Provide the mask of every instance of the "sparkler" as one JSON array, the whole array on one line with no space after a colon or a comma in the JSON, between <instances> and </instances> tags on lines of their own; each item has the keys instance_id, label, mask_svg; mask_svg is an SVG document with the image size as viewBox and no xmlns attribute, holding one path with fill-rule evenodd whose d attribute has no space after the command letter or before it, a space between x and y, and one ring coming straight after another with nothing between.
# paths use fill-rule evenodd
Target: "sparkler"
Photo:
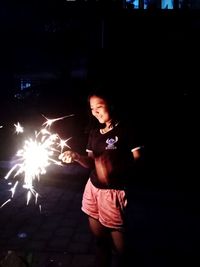
<instances>
[{"instance_id":1,"label":"sparkler","mask_svg":"<svg viewBox=\"0 0 200 267\"><path fill-rule=\"evenodd\" d=\"M23 133L24 129L19 123L19 121L16 125L15 123L14 125L16 129L16 133L18 133L16 134Z\"/></svg>"},{"instance_id":2,"label":"sparkler","mask_svg":"<svg viewBox=\"0 0 200 267\"><path fill-rule=\"evenodd\" d=\"M49 165L54 164L62 166L61 162L55 159L56 155L58 159L58 154L63 152L64 147L71 148L67 143L71 137L66 140L62 140L58 134L50 132L50 126L55 122L74 115L72 115L61 117L54 119L49 119L44 116L43 117L47 120L41 125L45 126L39 132L35 131L34 137L25 140L24 145L21 149L17 151L16 155L18 159L16 164L11 168L4 178L7 179L13 175L14 178L19 175L23 175L23 188L27 189L27 206L32 196L36 197L35 198L35 203L37 203L38 196L38 192L34 189L34 179L40 180L40 176L46 173L46 169ZM1 209L5 204L11 201L14 196L17 187L19 183L17 180L10 190L11 192L11 197L0 206ZM19 123L14 124L15 128L17 134L24 132L24 128Z\"/></svg>"},{"instance_id":3,"label":"sparkler","mask_svg":"<svg viewBox=\"0 0 200 267\"><path fill-rule=\"evenodd\" d=\"M47 121L42 124L46 126L46 127L50 127L55 121L63 119L69 117L74 116L74 114L70 114L72 115L69 115L57 118L53 119L49 119L47 118L43 115L42 115L46 120Z\"/></svg>"}]
</instances>

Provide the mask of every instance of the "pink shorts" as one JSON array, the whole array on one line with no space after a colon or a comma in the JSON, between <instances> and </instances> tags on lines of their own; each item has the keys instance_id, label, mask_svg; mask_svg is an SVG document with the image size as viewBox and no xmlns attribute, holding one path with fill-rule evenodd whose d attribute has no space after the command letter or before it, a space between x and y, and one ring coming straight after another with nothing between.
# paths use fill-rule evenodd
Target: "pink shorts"
<instances>
[{"instance_id":1,"label":"pink shorts","mask_svg":"<svg viewBox=\"0 0 200 267\"><path fill-rule=\"evenodd\" d=\"M119 230L124 228L124 215L125 209L127 205L127 201L126 194L124 190L107 189L102 189L96 188L91 182L89 178L88 180L83 194L82 205L82 211L88 215L98 220L103 225L108 228L119 229Z\"/></svg>"}]
</instances>

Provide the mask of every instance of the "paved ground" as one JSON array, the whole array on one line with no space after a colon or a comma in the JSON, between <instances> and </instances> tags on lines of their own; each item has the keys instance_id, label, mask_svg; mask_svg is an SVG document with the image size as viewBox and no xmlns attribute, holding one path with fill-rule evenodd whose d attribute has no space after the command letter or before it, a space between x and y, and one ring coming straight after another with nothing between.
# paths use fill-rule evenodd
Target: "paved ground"
<instances>
[{"instance_id":1,"label":"paved ground","mask_svg":"<svg viewBox=\"0 0 200 267\"><path fill-rule=\"evenodd\" d=\"M89 231L87 223L87 219L80 209L82 194L87 177L87 174L81 169L75 166L67 167L59 167L53 168L42 177L36 188L40 195L38 201L41 205L41 211L38 205L34 205L34 197L27 206L26 203L26 190L19 185L13 199L0 209L0 267L16 267L20 266L43 267L51 266L72 267L95 267L94 241ZM199 212L199 195L197 191L193 192L189 192L170 189L170 186L155 186L151 187L140 184L133 187L132 192L129 214L129 222L130 230L129 234L130 248L130 266L147 267L166 267L187 265L188 266L199 266L196 255L198 255L200 215ZM10 196L9 186L4 178L5 174L8 170L8 166L6 162L1 162L0 175L1 173L0 186L0 205L4 203Z\"/></svg>"}]
</instances>

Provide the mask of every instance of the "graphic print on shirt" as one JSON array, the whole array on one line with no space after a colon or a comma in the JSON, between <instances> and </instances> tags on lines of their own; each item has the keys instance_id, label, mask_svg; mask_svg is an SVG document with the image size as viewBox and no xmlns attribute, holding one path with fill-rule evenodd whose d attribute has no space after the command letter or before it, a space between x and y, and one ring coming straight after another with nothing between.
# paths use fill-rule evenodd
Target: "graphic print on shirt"
<instances>
[{"instance_id":1,"label":"graphic print on shirt","mask_svg":"<svg viewBox=\"0 0 200 267\"><path fill-rule=\"evenodd\" d=\"M105 149L107 150L110 149L108 150L112 149L110 150L117 149L117 147L115 145L116 142L117 144L118 138L116 135L114 140L114 138L110 138L109 140L109 137L106 141L107 145Z\"/></svg>"}]
</instances>

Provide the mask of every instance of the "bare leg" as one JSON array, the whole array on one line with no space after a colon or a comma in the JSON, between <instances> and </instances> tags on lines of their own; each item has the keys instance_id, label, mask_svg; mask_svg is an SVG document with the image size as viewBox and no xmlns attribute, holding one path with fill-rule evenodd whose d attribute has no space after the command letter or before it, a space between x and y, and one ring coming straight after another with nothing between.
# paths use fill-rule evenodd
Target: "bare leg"
<instances>
[{"instance_id":1,"label":"bare leg","mask_svg":"<svg viewBox=\"0 0 200 267\"><path fill-rule=\"evenodd\" d=\"M110 230L102 225L99 221L93 218L89 217L89 222L90 228L96 239L96 250L97 261L95 266L98 267L107 267L111 266L111 247Z\"/></svg>"},{"instance_id":2,"label":"bare leg","mask_svg":"<svg viewBox=\"0 0 200 267\"><path fill-rule=\"evenodd\" d=\"M112 230L111 233L113 245L115 256L115 262L116 260L115 266L118 267L124 267L128 266L127 264L128 260L127 255L127 250L126 246L125 233L117 230Z\"/></svg>"}]
</instances>

